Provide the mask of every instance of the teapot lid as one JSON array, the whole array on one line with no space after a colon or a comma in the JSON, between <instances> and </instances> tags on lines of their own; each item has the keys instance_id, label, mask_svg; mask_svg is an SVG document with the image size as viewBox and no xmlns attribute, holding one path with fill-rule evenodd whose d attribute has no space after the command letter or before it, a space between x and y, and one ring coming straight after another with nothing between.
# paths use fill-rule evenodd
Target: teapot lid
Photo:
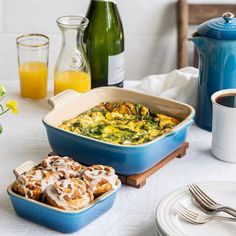
<instances>
[{"instance_id":1,"label":"teapot lid","mask_svg":"<svg viewBox=\"0 0 236 236\"><path fill-rule=\"evenodd\" d=\"M210 20L205 22L198 26L197 31L200 35L215 39L224 40L236 40L236 18L234 18L234 14L230 12L227 12L223 14L222 17L216 18Z\"/></svg>"}]
</instances>

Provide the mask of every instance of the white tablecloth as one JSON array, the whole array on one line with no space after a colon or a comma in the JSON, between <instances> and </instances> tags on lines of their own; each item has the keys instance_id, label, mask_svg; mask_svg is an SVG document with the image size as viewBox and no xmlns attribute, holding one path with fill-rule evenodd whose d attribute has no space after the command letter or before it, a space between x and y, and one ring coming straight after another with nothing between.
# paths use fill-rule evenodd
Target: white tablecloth
<instances>
[{"instance_id":1,"label":"white tablecloth","mask_svg":"<svg viewBox=\"0 0 236 236\"><path fill-rule=\"evenodd\" d=\"M99 236L148 236L155 235L154 215L158 203L164 196L175 189L192 182L216 180L228 180L232 181L236 180L236 165L223 162L216 159L210 154L211 133L193 126L188 137L190 144L187 154L183 159L176 159L163 168L152 176L148 178L147 183L143 188L139 189L123 185L118 195L114 205L109 211L74 235ZM51 151L47 139L45 130L41 121L43 115L47 113L50 109L46 99L40 101L24 100L19 97L19 90L17 82L0 81L6 88L8 92L8 99L17 99L19 103L20 115L14 116L9 113L0 117L0 122L4 128L3 132L0 136L0 235L4 236L13 235L32 236L43 235L58 235L59 233L27 221L18 217L15 213L12 207L6 191L7 186L14 181L14 176L12 170L18 165L28 160L32 160L38 162ZM136 83L126 83L126 87L131 87Z\"/></svg>"}]
</instances>

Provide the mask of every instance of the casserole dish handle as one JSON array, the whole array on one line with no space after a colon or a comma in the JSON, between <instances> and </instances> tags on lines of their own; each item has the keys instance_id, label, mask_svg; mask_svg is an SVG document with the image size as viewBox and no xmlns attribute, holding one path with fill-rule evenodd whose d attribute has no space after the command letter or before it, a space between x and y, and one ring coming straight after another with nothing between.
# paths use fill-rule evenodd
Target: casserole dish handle
<instances>
[{"instance_id":1,"label":"casserole dish handle","mask_svg":"<svg viewBox=\"0 0 236 236\"><path fill-rule=\"evenodd\" d=\"M81 95L80 93L74 90L70 89L69 89L67 90L66 90L60 93L55 96L54 96L48 100L48 104L50 105L54 108L55 108L75 98Z\"/></svg>"},{"instance_id":2,"label":"casserole dish handle","mask_svg":"<svg viewBox=\"0 0 236 236\"><path fill-rule=\"evenodd\" d=\"M19 166L14 169L13 172L17 179L21 174L22 174L27 171L29 171L33 169L37 164L35 162L31 161L27 161L25 162Z\"/></svg>"}]
</instances>

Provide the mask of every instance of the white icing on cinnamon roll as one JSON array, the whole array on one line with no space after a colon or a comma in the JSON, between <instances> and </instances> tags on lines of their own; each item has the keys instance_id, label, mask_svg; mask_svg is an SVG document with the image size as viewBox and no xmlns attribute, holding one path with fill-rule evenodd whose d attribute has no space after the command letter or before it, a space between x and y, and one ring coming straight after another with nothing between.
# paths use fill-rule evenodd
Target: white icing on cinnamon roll
<instances>
[{"instance_id":1,"label":"white icing on cinnamon roll","mask_svg":"<svg viewBox=\"0 0 236 236\"><path fill-rule=\"evenodd\" d=\"M83 175L82 173L82 178L85 182L89 190L96 195L100 195L108 190L116 188L116 184L118 176L115 174L115 170L112 167L100 165L92 165L94 166L86 167L84 170Z\"/></svg>"},{"instance_id":2,"label":"white icing on cinnamon roll","mask_svg":"<svg viewBox=\"0 0 236 236\"><path fill-rule=\"evenodd\" d=\"M45 170L40 170L34 169L32 170L21 175L20 175L16 181L13 186L13 190L28 198L33 198L31 199L39 200L43 192L49 185L53 184L57 180L53 174L49 171Z\"/></svg>"},{"instance_id":3,"label":"white icing on cinnamon roll","mask_svg":"<svg viewBox=\"0 0 236 236\"><path fill-rule=\"evenodd\" d=\"M66 178L64 179L78 177L80 176L83 169L82 165L72 159L73 158L67 157L51 156L45 159L44 159L41 165L41 167L52 172L57 174L59 179Z\"/></svg>"},{"instance_id":4,"label":"white icing on cinnamon roll","mask_svg":"<svg viewBox=\"0 0 236 236\"><path fill-rule=\"evenodd\" d=\"M48 203L53 206L57 207L61 209L70 210L77 210L87 206L93 199L93 194L88 191L87 190L86 185L82 180L75 178L71 178L69 179L64 179L56 182L55 184L48 187L45 192L45 197Z\"/></svg>"}]
</instances>

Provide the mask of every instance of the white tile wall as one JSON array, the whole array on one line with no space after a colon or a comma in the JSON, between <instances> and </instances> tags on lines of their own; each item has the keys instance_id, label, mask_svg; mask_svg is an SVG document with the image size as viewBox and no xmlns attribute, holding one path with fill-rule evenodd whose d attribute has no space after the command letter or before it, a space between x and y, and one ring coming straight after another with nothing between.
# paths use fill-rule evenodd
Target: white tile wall
<instances>
[{"instance_id":1,"label":"white tile wall","mask_svg":"<svg viewBox=\"0 0 236 236\"><path fill-rule=\"evenodd\" d=\"M176 21L175 6L176 0L118 0L118 5L125 31L126 49L126 78L130 80L140 79L147 75L167 72L175 68L176 64ZM17 35L24 33L37 32L47 34L50 38L50 79L53 79L53 69L58 52L60 47L61 39L55 20L59 16L71 14L85 15L90 0L0 0L0 81L6 79L13 80L18 79L17 68L15 39ZM207 2L226 2L222 0L208 0ZM194 0L190 2L206 2L201 0ZM234 4L235 0L229 0L229 2Z\"/></svg>"}]
</instances>

